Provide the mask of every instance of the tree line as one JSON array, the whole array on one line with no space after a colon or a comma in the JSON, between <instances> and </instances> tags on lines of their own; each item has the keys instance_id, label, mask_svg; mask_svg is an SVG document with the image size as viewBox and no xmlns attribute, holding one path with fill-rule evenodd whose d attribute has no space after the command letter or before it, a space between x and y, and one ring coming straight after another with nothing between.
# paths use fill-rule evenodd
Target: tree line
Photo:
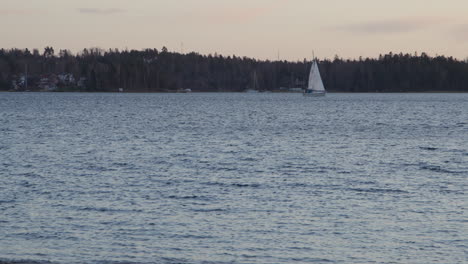
<instances>
[{"instance_id":1,"label":"tree line","mask_svg":"<svg viewBox=\"0 0 468 264\"><path fill-rule=\"evenodd\" d=\"M256 88L265 91L274 91L283 88L305 87L311 63L307 60L293 62L283 61L258 60L251 58L235 56L224 56L217 54L203 55L193 52L185 54L170 51L164 47L162 49L126 50L91 48L74 54L68 50L55 51L53 47L46 47L43 51L23 49L0 49L0 90L40 90L39 84L44 77L63 74L71 75L78 81L58 85L57 90L97 92L115 92L120 88L127 92L164 92L185 89L207 92L239 92L251 88L256 83ZM373 58L343 59L337 56L331 59L319 60L319 68L327 91L336 92L468 92L468 60L464 61L451 57L439 56L431 57L425 53L417 54L390 53Z\"/></svg>"}]
</instances>

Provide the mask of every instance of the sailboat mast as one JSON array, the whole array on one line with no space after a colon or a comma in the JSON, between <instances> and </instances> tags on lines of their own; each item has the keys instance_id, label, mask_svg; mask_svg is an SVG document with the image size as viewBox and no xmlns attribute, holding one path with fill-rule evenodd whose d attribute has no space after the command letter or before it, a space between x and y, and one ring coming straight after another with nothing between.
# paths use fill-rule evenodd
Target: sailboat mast
<instances>
[{"instance_id":1,"label":"sailboat mast","mask_svg":"<svg viewBox=\"0 0 468 264\"><path fill-rule=\"evenodd\" d=\"M258 89L257 85L258 87L257 79L257 75L256 71L254 71L253 76L253 89L256 90Z\"/></svg>"},{"instance_id":2,"label":"sailboat mast","mask_svg":"<svg viewBox=\"0 0 468 264\"><path fill-rule=\"evenodd\" d=\"M29 64L25 63L25 87L27 91L28 88L28 65Z\"/></svg>"}]
</instances>

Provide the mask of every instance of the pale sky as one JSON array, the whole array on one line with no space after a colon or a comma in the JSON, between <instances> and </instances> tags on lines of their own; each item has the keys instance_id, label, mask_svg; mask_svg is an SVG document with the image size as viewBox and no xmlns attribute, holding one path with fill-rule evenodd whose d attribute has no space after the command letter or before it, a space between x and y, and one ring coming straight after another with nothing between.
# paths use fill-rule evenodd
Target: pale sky
<instances>
[{"instance_id":1,"label":"pale sky","mask_svg":"<svg viewBox=\"0 0 468 264\"><path fill-rule=\"evenodd\" d=\"M42 51L45 46L52 46L56 49L69 49L75 52L90 47L129 49L158 48L165 46L171 51L196 52L203 54L215 54L246 56L261 59L277 59L279 53L280 59L299 60L312 57L312 49L319 58L333 58L336 54L343 58L372 57L389 52L402 53L426 52L433 56L437 54L464 59L468 57L468 0L259 0L0 0L0 48L38 48Z\"/></svg>"}]
</instances>

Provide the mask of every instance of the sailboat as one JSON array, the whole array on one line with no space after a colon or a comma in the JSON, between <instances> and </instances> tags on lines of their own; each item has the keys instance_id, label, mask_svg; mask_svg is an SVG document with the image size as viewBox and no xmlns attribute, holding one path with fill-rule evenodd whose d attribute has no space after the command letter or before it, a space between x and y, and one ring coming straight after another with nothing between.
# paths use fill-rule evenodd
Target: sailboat
<instances>
[{"instance_id":1,"label":"sailboat","mask_svg":"<svg viewBox=\"0 0 468 264\"><path fill-rule=\"evenodd\" d=\"M326 95L326 91L323 84L320 74L317 61L314 59L312 63L311 69L309 75L308 86L304 91L303 95L306 96L324 96Z\"/></svg>"},{"instance_id":2,"label":"sailboat","mask_svg":"<svg viewBox=\"0 0 468 264\"><path fill-rule=\"evenodd\" d=\"M259 92L258 87L259 87L258 82L257 74L255 70L253 73L253 78L252 87L246 90L245 91L245 92L250 93L257 93Z\"/></svg>"}]
</instances>

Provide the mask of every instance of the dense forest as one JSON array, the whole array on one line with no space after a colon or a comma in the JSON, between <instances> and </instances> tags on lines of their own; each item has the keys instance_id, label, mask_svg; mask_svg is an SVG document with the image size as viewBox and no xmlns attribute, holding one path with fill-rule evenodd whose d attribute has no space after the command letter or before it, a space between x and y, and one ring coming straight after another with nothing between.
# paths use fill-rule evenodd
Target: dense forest
<instances>
[{"instance_id":1,"label":"dense forest","mask_svg":"<svg viewBox=\"0 0 468 264\"><path fill-rule=\"evenodd\" d=\"M193 91L212 92L244 91L256 84L256 89L266 91L285 91L289 88L305 87L311 62L306 60L297 62L260 60L245 57L214 55L202 55L194 52L185 54L169 51L164 46L161 50L153 49L120 51L116 49L104 50L97 48L85 49L76 55L67 50L56 51L51 47L46 47L43 51L23 49L0 49L0 91L60 91L115 92L121 90L127 92L166 92L189 89ZM325 87L332 92L420 92L433 91L468 92L468 61L461 61L450 57L440 56L432 57L425 54L396 54L390 53L374 58L360 58L356 60L342 59L337 56L332 60L320 60L319 65Z\"/></svg>"}]
</instances>

